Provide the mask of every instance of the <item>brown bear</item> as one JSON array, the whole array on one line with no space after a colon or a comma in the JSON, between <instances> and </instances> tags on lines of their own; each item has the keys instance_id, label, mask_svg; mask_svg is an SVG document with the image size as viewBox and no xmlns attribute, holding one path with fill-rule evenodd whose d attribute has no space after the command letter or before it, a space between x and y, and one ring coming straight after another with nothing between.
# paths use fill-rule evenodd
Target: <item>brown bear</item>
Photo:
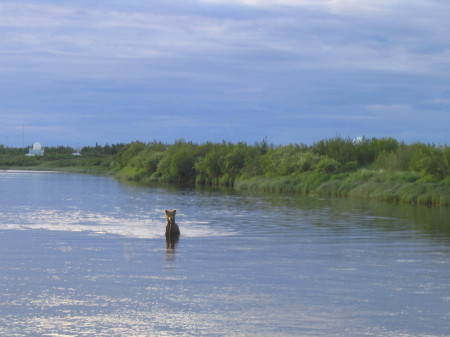
<instances>
[{"instance_id":1,"label":"brown bear","mask_svg":"<svg viewBox=\"0 0 450 337\"><path fill-rule=\"evenodd\" d=\"M165 214L167 222L165 235L167 236L165 237L176 237L180 235L180 231L178 226L175 222L176 209L175 211L175 209L171 211L165 209Z\"/></svg>"}]
</instances>

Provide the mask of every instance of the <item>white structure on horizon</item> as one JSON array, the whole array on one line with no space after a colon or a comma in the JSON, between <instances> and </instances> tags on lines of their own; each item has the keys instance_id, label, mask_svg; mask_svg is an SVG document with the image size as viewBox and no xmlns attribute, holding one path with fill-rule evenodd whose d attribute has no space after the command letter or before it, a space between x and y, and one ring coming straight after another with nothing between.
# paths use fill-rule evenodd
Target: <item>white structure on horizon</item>
<instances>
[{"instance_id":1,"label":"white structure on horizon","mask_svg":"<svg viewBox=\"0 0 450 337\"><path fill-rule=\"evenodd\" d=\"M357 136L359 137L355 137L353 140L354 145L355 144L359 144L363 142L365 139L365 137L363 136Z\"/></svg>"},{"instance_id":2,"label":"white structure on horizon","mask_svg":"<svg viewBox=\"0 0 450 337\"><path fill-rule=\"evenodd\" d=\"M79 147L77 142L77 147L75 152L72 153L73 156L80 156L81 154L80 147Z\"/></svg>"},{"instance_id":3,"label":"white structure on horizon","mask_svg":"<svg viewBox=\"0 0 450 337\"><path fill-rule=\"evenodd\" d=\"M43 156L44 154L44 150L39 142L35 142L32 148L29 148L29 153L25 155L30 156Z\"/></svg>"}]
</instances>

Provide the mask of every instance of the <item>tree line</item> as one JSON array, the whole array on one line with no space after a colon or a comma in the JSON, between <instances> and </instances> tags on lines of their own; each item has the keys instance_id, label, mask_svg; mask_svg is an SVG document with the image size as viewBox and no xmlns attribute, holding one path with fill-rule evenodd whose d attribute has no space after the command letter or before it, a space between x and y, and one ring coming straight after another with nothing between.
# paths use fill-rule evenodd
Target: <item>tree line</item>
<instances>
[{"instance_id":1,"label":"tree line","mask_svg":"<svg viewBox=\"0 0 450 337\"><path fill-rule=\"evenodd\" d=\"M103 145L88 146L81 149L79 158L73 155L77 150L71 147L63 146L45 148L45 157L26 157L27 150L22 148L7 148L0 144L0 167L49 165L60 166L101 166L123 179L146 182L163 181L190 184L204 184L233 186L237 180L258 176L274 177L287 176L295 177L310 172L328 175L350 172L364 168L369 169L392 171L405 171L421 173L442 181L450 176L450 146L419 143L406 144L393 138L364 138L357 141L348 138L336 137L329 139L321 140L311 145L299 144L280 145L268 144L266 140L249 145L244 142L235 143L223 141L219 143L208 142L198 144L181 139L172 144L168 144L156 141L146 143L138 141L126 144Z\"/></svg>"},{"instance_id":2,"label":"tree line","mask_svg":"<svg viewBox=\"0 0 450 337\"><path fill-rule=\"evenodd\" d=\"M410 144L391 138L365 138L354 140L349 138L335 137L316 142L311 145L301 144L278 145L270 144L265 140L250 145L244 142L235 143L224 141L218 143L210 142L199 144L181 139L170 144L154 141L146 143L138 141L126 144L98 145L82 148L79 155L74 156L75 149L68 147L55 147L45 148L45 155L41 157L26 157L26 149L8 148L0 145L0 168L29 168L65 170L109 174L123 180L145 183L171 183L196 185L228 186L238 189L257 189L266 191L287 192L333 196L352 196L413 203L450 205L450 148L446 145L425 144L417 142Z\"/></svg>"},{"instance_id":3,"label":"tree line","mask_svg":"<svg viewBox=\"0 0 450 337\"><path fill-rule=\"evenodd\" d=\"M257 176L276 177L285 176L298 177L306 173L314 172L325 175L332 175L356 171L362 168L391 171L407 171L421 173L439 180L447 178L450 174L450 147L419 143L407 144L391 138L354 140L336 137L317 142L310 146L303 144L277 145L269 144L264 140L251 145L241 142L235 144L230 142L194 144L180 139L171 145L155 142L148 143L136 142L123 146L115 156L112 167L120 178L144 182L161 181L233 186L237 180L245 179Z\"/></svg>"}]
</instances>

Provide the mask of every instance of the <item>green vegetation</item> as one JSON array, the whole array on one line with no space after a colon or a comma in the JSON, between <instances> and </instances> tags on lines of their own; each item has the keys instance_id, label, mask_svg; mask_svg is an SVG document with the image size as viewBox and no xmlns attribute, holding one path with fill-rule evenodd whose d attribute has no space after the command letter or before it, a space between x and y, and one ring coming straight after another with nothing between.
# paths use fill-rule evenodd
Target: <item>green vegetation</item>
<instances>
[{"instance_id":1,"label":"green vegetation","mask_svg":"<svg viewBox=\"0 0 450 337\"><path fill-rule=\"evenodd\" d=\"M45 148L45 154L41 157L29 157L25 155L29 150L21 148L7 148L0 144L0 169L17 169L40 170L52 170L73 172L107 174L110 170L114 155L118 153L119 149L126 145L120 144L118 145L109 145L103 146L97 145L94 147L84 147L81 151L81 155L78 156L72 155L76 151L70 147L55 147Z\"/></svg>"},{"instance_id":2,"label":"green vegetation","mask_svg":"<svg viewBox=\"0 0 450 337\"><path fill-rule=\"evenodd\" d=\"M242 142L235 144L229 142L196 144L180 140L170 145L159 142L120 144L82 148L80 156L72 156L74 150L68 147L46 148L44 157L26 157L24 149L13 149L0 146L0 168L51 169L110 174L120 179L145 183L159 183L194 184L218 186L229 186L239 190L255 190L286 193L296 193L320 196L365 198L396 202L431 205L450 205L450 147L422 143L406 144L391 138L354 140L338 137L319 141L313 145L295 144L283 146L269 145L265 140L251 145Z\"/></svg>"}]
</instances>

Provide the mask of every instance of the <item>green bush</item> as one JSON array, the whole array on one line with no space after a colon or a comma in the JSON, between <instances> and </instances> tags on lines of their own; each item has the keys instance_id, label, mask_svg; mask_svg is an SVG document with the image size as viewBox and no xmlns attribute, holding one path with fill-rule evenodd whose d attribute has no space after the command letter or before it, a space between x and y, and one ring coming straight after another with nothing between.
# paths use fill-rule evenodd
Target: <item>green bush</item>
<instances>
[{"instance_id":1,"label":"green bush","mask_svg":"<svg viewBox=\"0 0 450 337\"><path fill-rule=\"evenodd\" d=\"M175 177L181 182L190 182L193 177L195 177L194 164L194 158L192 153L180 151L173 155L170 162L170 176Z\"/></svg>"},{"instance_id":2,"label":"green bush","mask_svg":"<svg viewBox=\"0 0 450 337\"><path fill-rule=\"evenodd\" d=\"M316 170L318 172L320 172L329 174L334 173L339 171L340 165L337 161L331 158L325 157L324 157L317 163Z\"/></svg>"}]
</instances>

